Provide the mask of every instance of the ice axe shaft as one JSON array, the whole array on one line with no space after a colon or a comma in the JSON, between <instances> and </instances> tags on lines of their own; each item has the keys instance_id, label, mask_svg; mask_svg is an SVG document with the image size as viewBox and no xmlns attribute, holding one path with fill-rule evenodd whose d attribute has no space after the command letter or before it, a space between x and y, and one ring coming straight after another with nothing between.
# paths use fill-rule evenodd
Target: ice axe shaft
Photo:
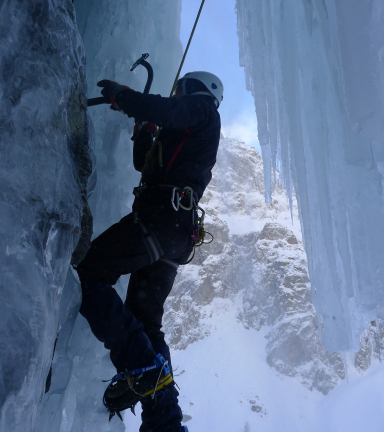
<instances>
[{"instance_id":1,"label":"ice axe shaft","mask_svg":"<svg viewBox=\"0 0 384 432\"><path fill-rule=\"evenodd\" d=\"M151 65L145 60L143 59L140 64L144 67L145 67L148 73L148 76L146 84L144 89L143 94L148 94L150 90L152 84L153 78L153 69ZM131 71L133 70L131 67Z\"/></svg>"},{"instance_id":2,"label":"ice axe shaft","mask_svg":"<svg viewBox=\"0 0 384 432\"><path fill-rule=\"evenodd\" d=\"M97 98L92 98L87 100L88 107L103 104L109 104L111 103L109 99L104 97L95 97Z\"/></svg>"}]
</instances>

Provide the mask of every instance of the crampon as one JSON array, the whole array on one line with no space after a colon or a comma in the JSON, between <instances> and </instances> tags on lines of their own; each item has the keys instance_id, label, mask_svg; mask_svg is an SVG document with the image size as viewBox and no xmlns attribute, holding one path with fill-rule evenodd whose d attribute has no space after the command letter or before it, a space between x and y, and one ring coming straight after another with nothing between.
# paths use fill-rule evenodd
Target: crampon
<instances>
[{"instance_id":1,"label":"crampon","mask_svg":"<svg viewBox=\"0 0 384 432\"><path fill-rule=\"evenodd\" d=\"M146 367L123 373L119 373L113 377L104 394L103 399L103 403L110 412L109 419L110 421L115 414L122 420L121 411L129 409L135 414L134 409L136 404L144 398L149 397L155 400L157 396L175 384L167 361L159 354L155 358L154 364Z\"/></svg>"}]
</instances>

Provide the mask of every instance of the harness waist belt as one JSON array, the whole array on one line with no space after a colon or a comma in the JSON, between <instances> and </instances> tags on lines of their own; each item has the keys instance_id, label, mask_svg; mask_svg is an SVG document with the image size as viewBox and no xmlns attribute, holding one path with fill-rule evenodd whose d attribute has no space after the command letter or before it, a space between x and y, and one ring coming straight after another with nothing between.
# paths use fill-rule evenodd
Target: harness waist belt
<instances>
[{"instance_id":1,"label":"harness waist belt","mask_svg":"<svg viewBox=\"0 0 384 432\"><path fill-rule=\"evenodd\" d=\"M191 188L188 186L183 187L178 185L167 184L153 185L148 185L144 184L144 185L136 187L133 190L133 194L138 198L142 192L147 190L149 191L157 189L169 189L176 190L180 192L182 192L186 189L193 191L193 199L196 206L198 202L198 196L196 192Z\"/></svg>"}]
</instances>

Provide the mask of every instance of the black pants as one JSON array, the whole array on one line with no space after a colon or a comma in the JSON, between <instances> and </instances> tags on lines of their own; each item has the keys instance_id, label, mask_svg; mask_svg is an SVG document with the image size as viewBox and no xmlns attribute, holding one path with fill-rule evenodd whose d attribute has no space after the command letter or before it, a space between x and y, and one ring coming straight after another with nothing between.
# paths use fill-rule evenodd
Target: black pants
<instances>
[{"instance_id":1,"label":"black pants","mask_svg":"<svg viewBox=\"0 0 384 432\"><path fill-rule=\"evenodd\" d=\"M88 321L94 334L110 351L111 359L118 371L130 370L152 364L157 353L161 353L171 366L169 349L164 340L164 335L161 331L164 303L172 288L177 272L178 264L186 261L192 250L192 246L189 237L193 227L191 211L175 211L168 200L169 190L136 200L134 206L135 214L140 216L140 222L132 213L113 225L93 241L90 250L77 268L82 285L83 297L80 312ZM182 414L177 402L178 393L174 388L157 397L156 406L150 400L143 403L142 426L140 430L146 432L179 431ZM124 303L112 287L122 274L131 274L126 298Z\"/></svg>"},{"instance_id":2,"label":"black pants","mask_svg":"<svg viewBox=\"0 0 384 432\"><path fill-rule=\"evenodd\" d=\"M80 312L88 321L93 332L98 339L105 343L106 348L111 350L111 358L117 369L125 370L132 361L133 355L126 359L121 347L133 334L143 330L150 340L165 338L161 329L164 303L172 288L177 272L178 265L186 261L192 250L190 235L193 227L191 211L180 210L176 212L167 198L169 193L165 196L161 195L151 196L134 204L134 208L140 219L141 224L132 213L113 225L93 241L87 255L77 268L83 290L83 299ZM112 287L121 275L131 274L124 306L120 298ZM151 244L155 244L156 253L151 248Z\"/></svg>"}]
</instances>

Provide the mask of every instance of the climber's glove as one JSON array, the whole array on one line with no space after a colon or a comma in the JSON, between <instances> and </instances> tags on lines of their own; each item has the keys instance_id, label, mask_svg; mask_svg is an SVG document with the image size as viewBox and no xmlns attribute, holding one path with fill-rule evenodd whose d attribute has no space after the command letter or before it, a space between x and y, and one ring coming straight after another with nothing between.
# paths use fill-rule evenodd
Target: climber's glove
<instances>
[{"instance_id":1,"label":"climber's glove","mask_svg":"<svg viewBox=\"0 0 384 432\"><path fill-rule=\"evenodd\" d=\"M109 99L111 103L111 109L119 111L122 111L118 106L116 103L116 96L121 92L125 90L131 90L129 86L121 85L114 81L104 79L104 80L99 81L97 84L98 87L103 87L102 91L101 89L101 94L105 97Z\"/></svg>"}]
</instances>

